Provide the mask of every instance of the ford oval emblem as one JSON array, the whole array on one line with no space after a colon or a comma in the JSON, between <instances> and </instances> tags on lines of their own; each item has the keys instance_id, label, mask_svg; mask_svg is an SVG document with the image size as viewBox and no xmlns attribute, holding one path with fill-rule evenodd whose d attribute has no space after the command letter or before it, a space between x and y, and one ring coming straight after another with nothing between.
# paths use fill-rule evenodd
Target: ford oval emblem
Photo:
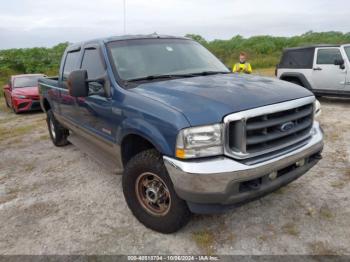
<instances>
[{"instance_id":1,"label":"ford oval emblem","mask_svg":"<svg viewBox=\"0 0 350 262\"><path fill-rule=\"evenodd\" d=\"M283 124L279 127L280 131L285 132L293 128L295 125L292 121L288 122L287 122Z\"/></svg>"}]
</instances>

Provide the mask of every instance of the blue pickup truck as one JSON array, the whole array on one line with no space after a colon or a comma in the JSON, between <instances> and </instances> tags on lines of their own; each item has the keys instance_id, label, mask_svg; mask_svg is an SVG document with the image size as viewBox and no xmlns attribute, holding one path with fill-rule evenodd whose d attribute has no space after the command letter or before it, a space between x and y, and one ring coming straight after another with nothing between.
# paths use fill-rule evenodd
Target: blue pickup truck
<instances>
[{"instance_id":1,"label":"blue pickup truck","mask_svg":"<svg viewBox=\"0 0 350 262\"><path fill-rule=\"evenodd\" d=\"M192 213L212 213L221 212L267 194L289 183L304 174L320 160L323 146L323 133L318 123L314 120L315 96L305 88L283 81L251 75L233 74L213 55L201 45L190 39L179 37L152 35L136 35L98 39L68 46L63 56L58 77L39 79L39 86L42 108L46 112L48 128L51 139L56 146L64 146L70 142L90 154L106 167L123 174L122 187L127 204L137 219L147 227L163 233L176 232L188 222Z\"/></svg>"}]
</instances>

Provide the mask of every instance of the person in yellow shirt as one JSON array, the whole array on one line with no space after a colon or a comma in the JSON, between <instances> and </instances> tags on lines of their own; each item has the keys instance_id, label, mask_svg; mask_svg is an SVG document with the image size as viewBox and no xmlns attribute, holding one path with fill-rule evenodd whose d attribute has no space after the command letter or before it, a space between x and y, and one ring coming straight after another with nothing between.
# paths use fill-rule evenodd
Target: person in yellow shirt
<instances>
[{"instance_id":1,"label":"person in yellow shirt","mask_svg":"<svg viewBox=\"0 0 350 262\"><path fill-rule=\"evenodd\" d=\"M245 52L241 52L239 56L239 63L236 63L233 67L233 72L242 73L251 74L252 72L252 68L250 64L246 60L247 56Z\"/></svg>"}]
</instances>

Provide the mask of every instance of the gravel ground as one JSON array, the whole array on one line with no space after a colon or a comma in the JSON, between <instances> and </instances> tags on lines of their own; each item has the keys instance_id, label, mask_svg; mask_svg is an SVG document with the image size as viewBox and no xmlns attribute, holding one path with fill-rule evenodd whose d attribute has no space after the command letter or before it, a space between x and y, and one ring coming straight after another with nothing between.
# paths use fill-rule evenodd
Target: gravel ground
<instances>
[{"instance_id":1,"label":"gravel ground","mask_svg":"<svg viewBox=\"0 0 350 262\"><path fill-rule=\"evenodd\" d=\"M134 218L127 207L122 193L121 176L109 172L72 145L62 148L54 147L48 136L44 114L38 113L15 115L2 106L0 111L0 254L350 254L350 104L350 100L325 98L321 99L322 109L321 122L326 134L324 154L324 159L303 177L274 193L222 215L208 216L194 216L191 222L180 232L170 235L163 235L147 229Z\"/></svg>"}]
</instances>

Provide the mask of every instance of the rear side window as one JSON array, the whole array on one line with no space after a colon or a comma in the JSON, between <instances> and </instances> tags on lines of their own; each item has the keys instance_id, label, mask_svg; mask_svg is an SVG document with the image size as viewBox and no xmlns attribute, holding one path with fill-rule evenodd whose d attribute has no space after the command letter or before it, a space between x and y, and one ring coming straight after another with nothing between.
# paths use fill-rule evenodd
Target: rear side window
<instances>
[{"instance_id":1,"label":"rear side window","mask_svg":"<svg viewBox=\"0 0 350 262\"><path fill-rule=\"evenodd\" d=\"M331 48L333 49L319 49L317 55L317 64L334 64L335 60L340 59L342 59L342 57L339 49Z\"/></svg>"},{"instance_id":2,"label":"rear side window","mask_svg":"<svg viewBox=\"0 0 350 262\"><path fill-rule=\"evenodd\" d=\"M281 61L279 65L279 68L290 68L311 69L313 64L314 50L315 49L309 48L304 48L306 49L287 50L283 53Z\"/></svg>"},{"instance_id":3,"label":"rear side window","mask_svg":"<svg viewBox=\"0 0 350 262\"><path fill-rule=\"evenodd\" d=\"M71 52L67 53L63 73L63 79L66 80L71 72L79 69L79 59L80 51L75 51L77 52Z\"/></svg>"},{"instance_id":4,"label":"rear side window","mask_svg":"<svg viewBox=\"0 0 350 262\"><path fill-rule=\"evenodd\" d=\"M88 76L89 79L93 79L101 77L104 73L105 71L103 63L101 59L101 57L98 50L96 49L86 49L83 58L81 68L87 70Z\"/></svg>"}]
</instances>

